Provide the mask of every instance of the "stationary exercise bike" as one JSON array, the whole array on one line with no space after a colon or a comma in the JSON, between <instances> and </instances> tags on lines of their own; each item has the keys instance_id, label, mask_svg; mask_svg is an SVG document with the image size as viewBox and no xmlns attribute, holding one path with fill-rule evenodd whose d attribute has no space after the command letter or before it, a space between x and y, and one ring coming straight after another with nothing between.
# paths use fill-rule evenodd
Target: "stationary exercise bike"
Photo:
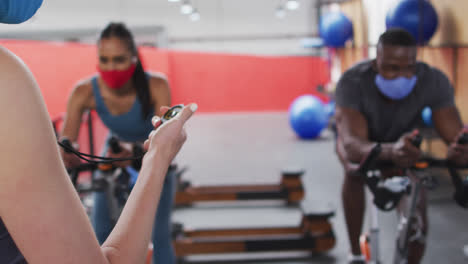
<instances>
[{"instance_id":1,"label":"stationary exercise bike","mask_svg":"<svg viewBox=\"0 0 468 264\"><path fill-rule=\"evenodd\" d=\"M87 207L85 202L87 194L94 192L100 192L105 194L111 225L116 223L126 202L136 180L142 161L144 152L142 146L138 144L133 144L133 157L127 158L117 158L101 157L79 152L73 148L70 140L63 138L57 143L66 151L74 154L87 162L77 167L69 169L71 180L82 199L83 204ZM161 119L162 123L166 122L183 109L180 105L169 109ZM108 140L107 144L111 152L118 153L122 150L117 139L113 137ZM91 180L89 184L84 185L78 180L80 173L87 171L96 172L91 174ZM132 160L132 165L124 168L117 167L113 166L113 162L120 161L127 161ZM147 256L147 263L151 263L152 251L152 246L150 245ZM90 145L92 142L91 138L92 134L92 123L89 118L88 126L90 133ZM174 175L175 166L169 166L168 170L168 174ZM90 204L87 210L89 213L94 205ZM56 128L56 122L54 122L54 128Z\"/></svg>"},{"instance_id":2,"label":"stationary exercise bike","mask_svg":"<svg viewBox=\"0 0 468 264\"><path fill-rule=\"evenodd\" d=\"M125 168L116 167L109 163L102 164L94 163L83 163L76 167L68 169L71 180L74 185L87 212L89 217L93 206L89 195L95 192L102 192L106 194L111 225L115 225L127 200L134 183L135 185L137 171L141 166L141 159L137 159L132 162L132 166ZM117 139L112 137L108 140L108 144L113 153L119 153L121 149ZM91 181L87 183L79 183L79 175L84 172L91 172ZM146 262L146 264L151 264L153 252L152 245L149 245ZM135 144L133 152L138 154L142 150ZM173 170L177 168L170 165L169 170Z\"/></svg>"},{"instance_id":3,"label":"stationary exercise bike","mask_svg":"<svg viewBox=\"0 0 468 264\"><path fill-rule=\"evenodd\" d=\"M427 169L431 167L447 168L450 174L452 182L455 188L454 198L457 204L464 208L468 208L468 179L462 180L458 174L457 168L447 160L425 157L412 167L404 170L406 176L400 176L383 179L380 173L380 169L391 166L387 164L376 165L374 161L381 151L381 147L378 143L355 171L357 175L363 177L368 187L373 194L373 204L371 210L371 227L369 233L363 234L360 239L361 250L369 263L380 263L378 214L378 210L382 210L387 211L395 209L403 195L409 195L409 202L405 212L401 215L397 236L393 261L394 264L406 264L408 260L408 248L409 242L419 238L421 234L418 228L418 220L416 217L416 206L418 195L422 188L435 188L435 182ZM422 137L417 133L415 133L412 142L416 146L421 145ZM459 144L468 144L468 133L464 133L459 140Z\"/></svg>"},{"instance_id":4,"label":"stationary exercise bike","mask_svg":"<svg viewBox=\"0 0 468 264\"><path fill-rule=\"evenodd\" d=\"M122 168L113 166L112 163L83 163L76 167L68 169L69 174L72 182L80 196L85 207L88 213L93 205L85 202L88 195L94 192L102 192L106 194L107 198L109 211L112 224L115 224L127 199L132 187L135 183L138 171L141 166L141 159L136 159L132 161L132 165L126 168ZM120 153L122 150L116 137L111 137L108 141L109 147L113 153ZM90 182L84 183L79 183L78 181L80 173L87 171L91 172L91 178ZM137 145L133 145L133 152L138 156L142 154L143 152L142 148ZM71 148L71 143L65 140L61 143Z\"/></svg>"}]
</instances>

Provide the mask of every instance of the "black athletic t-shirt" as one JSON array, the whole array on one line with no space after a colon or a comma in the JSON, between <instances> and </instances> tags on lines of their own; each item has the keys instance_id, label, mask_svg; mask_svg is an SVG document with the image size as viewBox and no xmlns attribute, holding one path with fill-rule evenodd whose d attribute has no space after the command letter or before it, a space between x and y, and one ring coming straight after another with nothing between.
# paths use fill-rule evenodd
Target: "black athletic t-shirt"
<instances>
[{"instance_id":1,"label":"black athletic t-shirt","mask_svg":"<svg viewBox=\"0 0 468 264\"><path fill-rule=\"evenodd\" d=\"M1 218L0 219L0 264L27 264L27 263L14 242L4 224Z\"/></svg>"},{"instance_id":2,"label":"black athletic t-shirt","mask_svg":"<svg viewBox=\"0 0 468 264\"><path fill-rule=\"evenodd\" d=\"M403 99L395 101L389 101L378 89L374 81L375 77L377 73L372 66L372 61L364 61L352 67L343 74L337 85L336 92L336 105L342 107L351 108L357 110L364 116L368 123L369 140L380 142L394 142L403 134L412 130L421 125L421 113L424 107L428 106L434 111L440 108L445 107L454 106L454 90L447 77L439 70L421 62L417 62L416 69L417 82L411 93Z\"/></svg>"}]
</instances>

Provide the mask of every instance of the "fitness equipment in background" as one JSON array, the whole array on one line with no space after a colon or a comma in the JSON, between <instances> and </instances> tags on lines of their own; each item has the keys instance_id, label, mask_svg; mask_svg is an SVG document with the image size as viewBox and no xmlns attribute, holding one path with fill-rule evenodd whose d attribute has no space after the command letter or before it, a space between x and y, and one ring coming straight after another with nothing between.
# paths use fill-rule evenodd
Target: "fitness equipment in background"
<instances>
[{"instance_id":1,"label":"fitness equipment in background","mask_svg":"<svg viewBox=\"0 0 468 264\"><path fill-rule=\"evenodd\" d=\"M312 139L318 137L323 129L327 126L328 120L328 115L324 105L319 98L312 95L302 95L295 99L292 103L289 109L289 121L291 126L295 132L300 138L305 139Z\"/></svg>"},{"instance_id":2,"label":"fitness equipment in background","mask_svg":"<svg viewBox=\"0 0 468 264\"><path fill-rule=\"evenodd\" d=\"M314 253L324 252L334 247L335 243L335 236L331 225L327 219L334 215L334 210L328 209L324 210L303 211L303 216L301 222L298 226L283 226L275 228L250 228L198 230L183 231L183 225L175 225L173 236L177 256L182 258L191 255L214 253L235 253L285 251L308 251ZM103 173L106 177L93 178L89 186L76 186L78 191L82 194L97 191L103 191L109 194L114 204L109 208L113 211L112 216L118 215L129 191L131 182L128 177L123 177L122 186L116 184L114 178L109 176L116 175L118 170L109 165L109 173ZM278 185L261 186L260 196L271 198L273 197L286 199L286 195L292 201L300 201L304 194L301 180L302 170L283 172L282 182ZM71 175L75 175L77 184L79 172L97 170L99 165L92 163L86 163L70 170ZM113 151L118 152L119 143L111 138L109 142L110 147ZM259 186L250 186L254 191L250 190L248 196L259 197L257 193ZM151 246L147 255L151 257ZM244 189L247 186L239 186Z\"/></svg>"},{"instance_id":3,"label":"fitness equipment in background","mask_svg":"<svg viewBox=\"0 0 468 264\"><path fill-rule=\"evenodd\" d=\"M438 18L435 8L426 0L399 0L388 12L386 18L386 27L387 29L395 27L402 28L409 32L419 44L425 44L433 37L438 25Z\"/></svg>"},{"instance_id":4,"label":"fitness equipment in background","mask_svg":"<svg viewBox=\"0 0 468 264\"><path fill-rule=\"evenodd\" d=\"M320 36L324 41L325 45L331 47L343 47L346 41L353 37L353 25L350 19L343 14L342 12L338 11L332 11L324 14L320 17L319 28Z\"/></svg>"},{"instance_id":5,"label":"fitness equipment in background","mask_svg":"<svg viewBox=\"0 0 468 264\"><path fill-rule=\"evenodd\" d=\"M419 193L422 188L435 189L436 183L431 175L427 173L426 169L433 167L447 168L450 174L455 190L453 197L457 204L464 208L468 208L468 181L462 181L455 166L448 161L426 157L416 163L413 167L406 170L408 176L401 176L382 179L380 172L381 169L389 166L385 165L373 164L375 159L381 151L381 147L378 143L370 153L356 170L356 174L364 178L367 185L373 194L373 202L371 210L371 227L369 233L363 234L360 238L360 242L361 250L369 263L380 263L379 244L379 240L378 209L386 211L393 210L398 204L403 195L409 195L409 203L401 218L399 223L394 256L393 263L398 264L406 264L408 260L408 245L410 241L418 239L418 230L412 230L419 227L415 215L416 205ZM412 141L415 146L420 146L422 139L421 134L415 133ZM468 144L468 133L465 133L458 141L459 144ZM407 172L411 169L411 173Z\"/></svg>"},{"instance_id":6,"label":"fitness equipment in background","mask_svg":"<svg viewBox=\"0 0 468 264\"><path fill-rule=\"evenodd\" d=\"M216 253L238 253L284 251L309 251L313 253L322 253L334 247L335 243L335 236L331 225L328 219L334 215L334 210L328 208L321 210L315 210L305 211L301 208L303 214L300 224L296 226L282 226L274 228L242 228L185 230L181 224L173 224L173 241L177 257L183 258L192 255ZM87 185L76 184L76 188L81 197L95 191L104 192L109 195L109 208L112 219L116 221L130 192L132 181L126 174L122 173L123 169L110 166L103 166L93 163L83 163L77 167L69 169L69 173L77 179L80 172L101 170L101 177L92 177L91 183ZM302 186L300 176L304 172L301 171L284 175L284 185ZM109 144L112 149L118 152L118 142L111 137ZM146 264L150 262L152 249L150 245ZM301 199L303 194L301 188Z\"/></svg>"},{"instance_id":7,"label":"fitness equipment in background","mask_svg":"<svg viewBox=\"0 0 468 264\"><path fill-rule=\"evenodd\" d=\"M249 185L203 186L191 186L190 182L178 179L178 187L175 196L175 206L178 207L191 205L196 202L217 201L235 201L258 200L282 200L289 204L297 204L304 198L304 189L302 183L301 177L304 173L303 169L295 171L291 170L284 170L282 173L280 184L260 185ZM178 173L179 177L182 173Z\"/></svg>"},{"instance_id":8,"label":"fitness equipment in background","mask_svg":"<svg viewBox=\"0 0 468 264\"><path fill-rule=\"evenodd\" d=\"M88 183L76 183L75 187L79 195L83 205L89 216L93 206L94 206L90 195L94 192L102 192L106 193L108 200L109 215L114 225L116 223L131 190L131 186L135 183L130 174L124 169L120 168L116 168L109 164L83 163L78 166L73 168L67 169L72 178L78 179L79 175L84 172L92 172L91 181ZM153 247L150 243L148 250L147 257L145 263L147 264L151 264ZM100 176L96 177L94 171L99 171Z\"/></svg>"},{"instance_id":9,"label":"fitness equipment in background","mask_svg":"<svg viewBox=\"0 0 468 264\"><path fill-rule=\"evenodd\" d=\"M215 229L202 229L184 230L183 224L176 225L173 231L174 246L177 257L181 260L186 257L194 255L207 254L243 253L264 252L295 251L307 251L313 253L323 253L333 248L336 242L332 226L328 219L334 215L334 210L329 208L321 210L308 210L301 207L302 215L301 222L296 226L284 226L268 228L237 228Z\"/></svg>"},{"instance_id":10,"label":"fitness equipment in background","mask_svg":"<svg viewBox=\"0 0 468 264\"><path fill-rule=\"evenodd\" d=\"M433 127L432 115L432 111L430 107L427 106L422 110L421 115L421 116L425 126L429 127Z\"/></svg>"},{"instance_id":11,"label":"fitness equipment in background","mask_svg":"<svg viewBox=\"0 0 468 264\"><path fill-rule=\"evenodd\" d=\"M299 226L282 226L274 228L246 228L212 229L185 230L181 224L173 224L173 241L177 257L182 258L192 255L216 253L238 253L284 251L308 251L312 253L324 253L335 246L335 236L331 225L328 219L334 215L334 210L328 208L321 210L314 210L306 211L301 208L303 215ZM73 175L78 179L78 174L85 171L101 170L100 177L92 177L91 184L84 186L77 183L76 187L81 196L97 191L104 192L109 195L109 207L111 218L116 221L130 192L132 181L120 168L115 168L109 164L84 163L77 167L70 169L69 173ZM284 173L283 185L301 186L300 193L302 199L302 184L300 180L303 171ZM110 138L108 143L112 151L120 152L118 141L114 138ZM147 263L150 263L152 249L150 245L148 252Z\"/></svg>"}]
</instances>

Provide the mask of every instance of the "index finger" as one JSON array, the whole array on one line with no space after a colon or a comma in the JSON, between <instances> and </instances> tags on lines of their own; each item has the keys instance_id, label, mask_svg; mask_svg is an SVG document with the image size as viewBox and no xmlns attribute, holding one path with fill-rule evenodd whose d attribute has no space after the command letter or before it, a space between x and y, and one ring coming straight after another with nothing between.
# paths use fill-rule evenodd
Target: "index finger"
<instances>
[{"instance_id":1,"label":"index finger","mask_svg":"<svg viewBox=\"0 0 468 264\"><path fill-rule=\"evenodd\" d=\"M181 121L185 123L193 114L198 108L198 106L196 103L193 103L186 105L183 109L178 115L177 118L181 120Z\"/></svg>"}]
</instances>

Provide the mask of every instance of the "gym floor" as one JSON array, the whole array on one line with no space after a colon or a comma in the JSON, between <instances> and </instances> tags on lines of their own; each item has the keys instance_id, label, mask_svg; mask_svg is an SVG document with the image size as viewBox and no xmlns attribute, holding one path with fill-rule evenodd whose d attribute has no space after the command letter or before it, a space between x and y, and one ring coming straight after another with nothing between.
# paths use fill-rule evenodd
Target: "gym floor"
<instances>
[{"instance_id":1,"label":"gym floor","mask_svg":"<svg viewBox=\"0 0 468 264\"><path fill-rule=\"evenodd\" d=\"M303 178L306 194L302 206L319 210L330 207L336 208L335 216L331 220L337 239L335 247L324 255L312 256L303 252L256 254L205 255L186 258L187 262L196 263L283 263L287 264L320 263L347 263L348 245L343 211L341 207L340 192L343 173L334 151L334 143L331 131L323 131L321 139L304 141L298 139L290 128L286 112L275 113L203 114L197 114L187 123L188 138L186 143L176 160L179 165L189 167L183 178L195 185L253 184L273 184L279 182L281 170L287 168L303 168L306 172ZM301 215L299 207L289 207L276 203L223 204L212 203L200 204L190 208L175 209L173 220L183 223L186 228L249 227L298 226ZM463 254L463 245L468 243L468 233L466 232L467 212L457 206L451 198L453 190L446 178L441 177L438 189L429 192L429 216L430 228L426 253L423 263L468 263ZM395 212L379 213L381 230L381 252L384 263L390 263L392 258L397 220ZM366 216L365 231L368 226L368 216ZM269 260L259 260L266 256ZM251 260L245 261L246 256Z\"/></svg>"}]
</instances>

